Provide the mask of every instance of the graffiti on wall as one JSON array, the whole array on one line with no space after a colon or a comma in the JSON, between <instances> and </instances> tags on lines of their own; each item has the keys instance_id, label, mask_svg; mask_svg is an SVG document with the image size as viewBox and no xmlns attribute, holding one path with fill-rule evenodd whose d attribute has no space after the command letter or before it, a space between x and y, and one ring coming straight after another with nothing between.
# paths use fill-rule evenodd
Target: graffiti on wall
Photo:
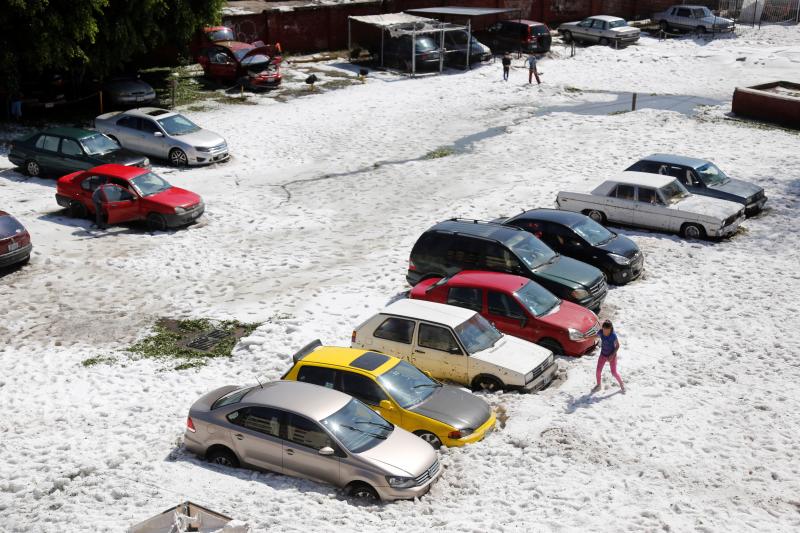
<instances>
[{"instance_id":1,"label":"graffiti on wall","mask_svg":"<svg viewBox=\"0 0 800 533\"><path fill-rule=\"evenodd\" d=\"M258 26L255 21L249 18L241 17L237 17L234 19L229 19L223 22L232 29L237 40L241 42L250 43L262 39Z\"/></svg>"},{"instance_id":2,"label":"graffiti on wall","mask_svg":"<svg viewBox=\"0 0 800 533\"><path fill-rule=\"evenodd\" d=\"M583 13L587 11L591 3L590 0L579 1L573 0L550 0L550 12L556 14Z\"/></svg>"}]
</instances>

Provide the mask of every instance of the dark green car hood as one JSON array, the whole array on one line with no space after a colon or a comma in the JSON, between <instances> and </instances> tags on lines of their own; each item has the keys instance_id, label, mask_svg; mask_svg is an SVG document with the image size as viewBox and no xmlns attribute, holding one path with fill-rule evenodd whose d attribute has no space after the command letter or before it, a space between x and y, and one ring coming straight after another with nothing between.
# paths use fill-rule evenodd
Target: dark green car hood
<instances>
[{"instance_id":1,"label":"dark green car hood","mask_svg":"<svg viewBox=\"0 0 800 533\"><path fill-rule=\"evenodd\" d=\"M588 288L601 280L603 275L601 271L592 266L577 260L561 255L552 263L545 265L533 271L536 275L550 280L559 284L569 286L573 289L584 288Z\"/></svg>"},{"instance_id":2,"label":"dark green car hood","mask_svg":"<svg viewBox=\"0 0 800 533\"><path fill-rule=\"evenodd\" d=\"M97 162L97 165L106 164L134 165L139 166L143 163L146 157L140 154L137 154L126 149L122 148L123 149L115 150L99 155L88 156L92 161Z\"/></svg>"}]
</instances>

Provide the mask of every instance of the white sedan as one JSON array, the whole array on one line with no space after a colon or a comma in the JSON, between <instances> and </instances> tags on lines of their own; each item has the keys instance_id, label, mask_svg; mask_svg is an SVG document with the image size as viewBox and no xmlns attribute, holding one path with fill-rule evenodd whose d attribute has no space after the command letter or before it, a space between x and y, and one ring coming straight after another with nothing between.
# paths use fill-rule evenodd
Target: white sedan
<instances>
[{"instance_id":1,"label":"white sedan","mask_svg":"<svg viewBox=\"0 0 800 533\"><path fill-rule=\"evenodd\" d=\"M559 209L582 213L601 223L610 222L636 227L677 233L689 239L726 236L734 233L745 217L744 210L741 204L710 197L693 195L674 177L637 172L622 172L616 178L605 181L588 194L584 193L558 192L556 204Z\"/></svg>"}]
</instances>

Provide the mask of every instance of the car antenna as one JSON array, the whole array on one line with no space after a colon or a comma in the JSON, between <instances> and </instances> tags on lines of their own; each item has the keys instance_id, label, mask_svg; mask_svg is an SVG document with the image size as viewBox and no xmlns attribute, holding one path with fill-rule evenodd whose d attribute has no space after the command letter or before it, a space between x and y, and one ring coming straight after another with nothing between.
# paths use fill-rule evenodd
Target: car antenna
<instances>
[{"instance_id":1,"label":"car antenna","mask_svg":"<svg viewBox=\"0 0 800 533\"><path fill-rule=\"evenodd\" d=\"M258 376L256 376L256 380L260 388L263 389L263 385L260 380Z\"/></svg>"}]
</instances>

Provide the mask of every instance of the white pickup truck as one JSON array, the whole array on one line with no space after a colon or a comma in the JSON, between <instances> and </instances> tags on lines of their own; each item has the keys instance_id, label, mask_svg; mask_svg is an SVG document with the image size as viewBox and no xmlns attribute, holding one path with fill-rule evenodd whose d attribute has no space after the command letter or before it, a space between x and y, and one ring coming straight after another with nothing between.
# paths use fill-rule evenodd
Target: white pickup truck
<instances>
[{"instance_id":1,"label":"white pickup truck","mask_svg":"<svg viewBox=\"0 0 800 533\"><path fill-rule=\"evenodd\" d=\"M692 239L727 236L735 232L745 217L743 206L738 203L705 196L692 195L675 177L638 172L622 172L617 177L605 181L588 194L583 193L559 192L556 201L558 209L582 213L601 223L609 222L648 229L678 233L684 237Z\"/></svg>"}]
</instances>

